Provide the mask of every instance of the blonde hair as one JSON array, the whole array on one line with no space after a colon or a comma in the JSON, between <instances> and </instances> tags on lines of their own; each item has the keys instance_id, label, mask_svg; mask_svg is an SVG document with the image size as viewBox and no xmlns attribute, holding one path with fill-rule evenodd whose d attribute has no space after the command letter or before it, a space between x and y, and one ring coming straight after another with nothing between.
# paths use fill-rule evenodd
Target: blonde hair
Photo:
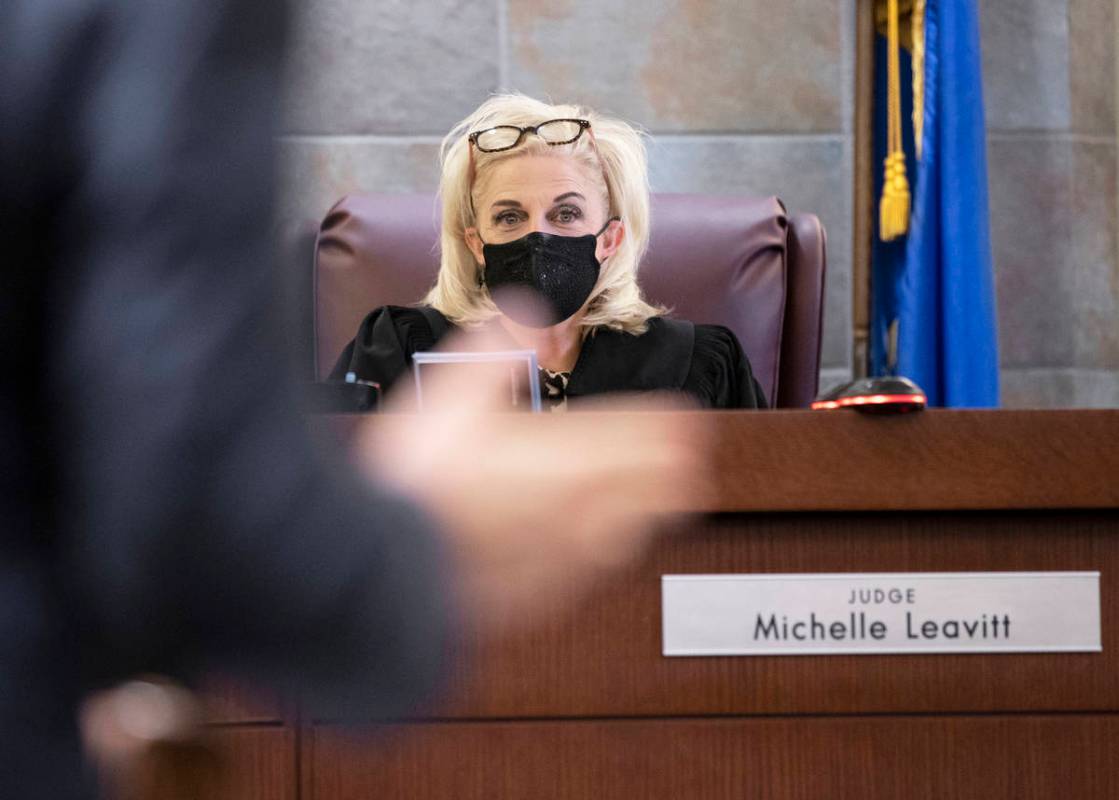
<instances>
[{"instance_id":1,"label":"blonde hair","mask_svg":"<svg viewBox=\"0 0 1119 800\"><path fill-rule=\"evenodd\" d=\"M468 133L499 125L532 126L555 118L576 118L589 120L594 140L586 132L573 144L552 147L530 133L516 148L496 153L483 153L474 148L474 189L485 184L491 166L501 160L531 154L562 152L575 158L603 177L603 198L611 216L620 217L626 231L617 250L603 261L598 281L581 324L585 333L602 326L637 334L646 331L648 319L666 312L644 300L637 283L637 269L649 242L649 195L646 154L642 133L624 121L602 116L578 105L551 105L520 94L493 95L449 132L442 142L440 193L442 208L439 274L436 283L423 300L456 324L467 326L483 323L500 313L479 283L479 268L465 240L465 230L477 224L472 200Z\"/></svg>"}]
</instances>

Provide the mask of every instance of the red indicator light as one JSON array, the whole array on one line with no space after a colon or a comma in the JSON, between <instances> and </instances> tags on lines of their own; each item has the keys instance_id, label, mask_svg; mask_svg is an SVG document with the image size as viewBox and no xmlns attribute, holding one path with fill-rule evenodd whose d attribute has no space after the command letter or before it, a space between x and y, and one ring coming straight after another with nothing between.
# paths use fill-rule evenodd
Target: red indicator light
<instances>
[{"instance_id":1,"label":"red indicator light","mask_svg":"<svg viewBox=\"0 0 1119 800\"><path fill-rule=\"evenodd\" d=\"M814 401L809 407L814 410L826 410L849 407L892 404L915 406L924 406L928 403L926 395L902 394L876 394L843 398L835 400Z\"/></svg>"}]
</instances>

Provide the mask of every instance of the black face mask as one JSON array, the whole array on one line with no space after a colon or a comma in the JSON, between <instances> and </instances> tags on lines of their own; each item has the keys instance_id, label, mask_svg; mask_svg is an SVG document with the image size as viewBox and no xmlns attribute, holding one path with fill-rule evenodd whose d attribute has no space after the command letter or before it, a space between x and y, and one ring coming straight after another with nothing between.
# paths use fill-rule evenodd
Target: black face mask
<instances>
[{"instance_id":1,"label":"black face mask","mask_svg":"<svg viewBox=\"0 0 1119 800\"><path fill-rule=\"evenodd\" d=\"M545 327L559 323L575 314L587 300L597 283L600 265L595 256L597 237L618 217L613 217L594 235L572 237L533 232L519 239L501 244L483 244L485 269L480 278L482 285L487 286L495 302L504 314L518 323L535 327ZM542 320L532 315L530 310L513 302L503 303L501 288L530 290L535 298L543 302L548 319Z\"/></svg>"}]
</instances>

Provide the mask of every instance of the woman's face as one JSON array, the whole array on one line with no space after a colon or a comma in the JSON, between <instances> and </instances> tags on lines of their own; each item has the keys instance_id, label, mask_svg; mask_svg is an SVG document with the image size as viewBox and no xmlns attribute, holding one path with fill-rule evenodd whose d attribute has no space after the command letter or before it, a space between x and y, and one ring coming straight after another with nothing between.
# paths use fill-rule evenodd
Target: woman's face
<instances>
[{"instance_id":1,"label":"woman's face","mask_svg":"<svg viewBox=\"0 0 1119 800\"><path fill-rule=\"evenodd\" d=\"M545 155L532 154L504 159L493 165L475 195L477 226L465 229L466 241L479 265L484 264L482 244L500 244L518 239L534 231L565 236L582 236L596 233L604 226L609 215L602 197L601 185L602 177L582 162L563 154ZM614 221L597 240L596 257L600 262L615 252L622 239L624 226Z\"/></svg>"}]
</instances>

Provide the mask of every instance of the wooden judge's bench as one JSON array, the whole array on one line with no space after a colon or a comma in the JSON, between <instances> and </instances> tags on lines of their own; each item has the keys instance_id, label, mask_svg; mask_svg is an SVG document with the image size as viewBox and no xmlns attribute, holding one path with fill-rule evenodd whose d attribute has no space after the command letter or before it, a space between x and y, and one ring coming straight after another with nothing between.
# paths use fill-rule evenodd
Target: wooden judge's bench
<instances>
[{"instance_id":1,"label":"wooden judge's bench","mask_svg":"<svg viewBox=\"0 0 1119 800\"><path fill-rule=\"evenodd\" d=\"M852 412L712 412L719 428L716 491L697 503L695 519L656 542L639 564L612 578L560 620L496 645L482 646L455 674L437 714L395 726L344 726L300 717L299 710L233 693L214 694L211 729L228 765L228 797L319 800L370 798L1009 798L1119 798L1119 411L930 411L906 416L871 417ZM1067 571L1100 571L1101 653L1057 653L720 657L663 657L661 636L662 574Z\"/></svg>"}]
</instances>

